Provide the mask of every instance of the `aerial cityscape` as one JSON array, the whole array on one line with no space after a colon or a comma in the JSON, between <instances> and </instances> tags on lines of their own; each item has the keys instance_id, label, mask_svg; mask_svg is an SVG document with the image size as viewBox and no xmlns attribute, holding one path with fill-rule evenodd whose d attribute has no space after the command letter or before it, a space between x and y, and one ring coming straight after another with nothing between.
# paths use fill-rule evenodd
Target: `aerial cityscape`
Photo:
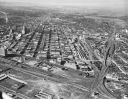
<instances>
[{"instance_id":1,"label":"aerial cityscape","mask_svg":"<svg viewBox=\"0 0 128 99\"><path fill-rule=\"evenodd\" d=\"M57 0L53 0L47 2L43 4L44 0L32 0L30 3L29 0L23 0L22 2L19 0L11 0L13 1L5 0L0 0L0 99L128 99L128 13L125 13L126 8L122 6L120 0L116 0L119 2L115 2L115 0L111 0L111 3L107 1L103 3L102 0L84 0L86 1L78 0L67 0L60 2ZM83 7L76 6L77 3ZM84 4L81 4L86 2L86 8ZM118 6L114 6L115 3ZM58 3L53 3L56 1ZM109 5L107 8L107 4Z\"/></svg>"}]
</instances>

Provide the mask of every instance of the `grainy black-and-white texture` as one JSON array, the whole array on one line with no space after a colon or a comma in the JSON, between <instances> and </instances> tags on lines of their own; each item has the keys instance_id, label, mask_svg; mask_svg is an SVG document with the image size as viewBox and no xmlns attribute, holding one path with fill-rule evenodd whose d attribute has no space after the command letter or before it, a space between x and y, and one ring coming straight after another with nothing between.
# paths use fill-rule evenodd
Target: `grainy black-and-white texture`
<instances>
[{"instance_id":1,"label":"grainy black-and-white texture","mask_svg":"<svg viewBox=\"0 0 128 99\"><path fill-rule=\"evenodd\" d=\"M128 99L128 25L127 0L30 0L0 0L0 98L7 99Z\"/></svg>"}]
</instances>

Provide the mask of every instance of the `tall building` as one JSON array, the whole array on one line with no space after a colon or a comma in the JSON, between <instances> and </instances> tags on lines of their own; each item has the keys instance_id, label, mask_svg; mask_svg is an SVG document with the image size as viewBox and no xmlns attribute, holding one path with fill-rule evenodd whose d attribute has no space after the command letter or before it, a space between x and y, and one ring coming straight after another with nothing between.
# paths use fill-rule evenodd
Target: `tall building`
<instances>
[{"instance_id":1,"label":"tall building","mask_svg":"<svg viewBox=\"0 0 128 99\"><path fill-rule=\"evenodd\" d=\"M22 30L22 34L25 34L25 26L23 24Z\"/></svg>"},{"instance_id":2,"label":"tall building","mask_svg":"<svg viewBox=\"0 0 128 99\"><path fill-rule=\"evenodd\" d=\"M8 18L6 14L6 19L5 17L6 23L8 23Z\"/></svg>"}]
</instances>

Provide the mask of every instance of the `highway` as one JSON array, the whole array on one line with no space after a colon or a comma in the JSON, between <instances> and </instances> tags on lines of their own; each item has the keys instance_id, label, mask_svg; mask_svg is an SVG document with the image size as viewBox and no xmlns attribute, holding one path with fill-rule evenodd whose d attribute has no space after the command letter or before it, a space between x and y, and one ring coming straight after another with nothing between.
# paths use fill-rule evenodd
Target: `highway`
<instances>
[{"instance_id":1,"label":"highway","mask_svg":"<svg viewBox=\"0 0 128 99\"><path fill-rule=\"evenodd\" d=\"M110 92L104 85L103 83L105 82L103 81L106 74L107 74L108 68L107 64L106 63L102 63L102 67L101 71L97 69L94 65L90 65L94 67L95 75L95 79L91 86L90 91L90 96L92 92L93 93L94 90L97 89L101 92L105 92L103 93L107 96L113 97L113 99L115 98L115 95ZM82 46L86 49L89 54L90 58L90 60L95 60L94 57L96 58L95 54L93 50L89 44L89 41L85 39L84 38L85 41L83 46L82 41L79 41L81 45ZM109 48L113 47L113 42L112 44L110 40ZM112 53L110 52L109 52L111 56L113 53L112 51ZM108 57L106 54L105 57ZM105 51L108 52L108 51L109 50ZM97 60L101 61L98 59L97 59ZM105 61L107 61L106 59Z\"/></svg>"},{"instance_id":2,"label":"highway","mask_svg":"<svg viewBox=\"0 0 128 99\"><path fill-rule=\"evenodd\" d=\"M114 95L110 93L110 91L103 85L104 86L99 86L103 84L103 80L106 74L107 74L108 66L105 66L104 62L103 64L102 62L102 67L101 71L99 70L98 69L94 64L91 64L92 68L93 67L95 74L95 80L93 80L93 82L90 89L89 90L91 96L91 94L94 90L98 88L99 90L106 91L104 93L108 94L108 96L114 97ZM83 53L87 53L86 52L81 50L82 48L88 52L89 54L90 62L91 60L95 60L95 59L100 61L97 57L97 55L96 57L93 49L92 49L90 45L88 40L84 39L85 41L84 40L84 44L83 46L83 41L79 40L78 41L80 46L81 44L81 48L78 50L81 52L78 52L83 54L81 54L83 57L84 59L84 57ZM86 63L86 60L85 61Z\"/></svg>"}]
</instances>

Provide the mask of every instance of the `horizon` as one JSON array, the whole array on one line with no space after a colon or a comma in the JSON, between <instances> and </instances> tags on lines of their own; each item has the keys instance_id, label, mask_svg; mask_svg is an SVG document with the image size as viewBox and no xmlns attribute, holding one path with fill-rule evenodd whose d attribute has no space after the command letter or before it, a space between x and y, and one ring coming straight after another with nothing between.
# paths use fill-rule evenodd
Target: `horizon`
<instances>
[{"instance_id":1,"label":"horizon","mask_svg":"<svg viewBox=\"0 0 128 99\"><path fill-rule=\"evenodd\" d=\"M128 9L128 7L126 6L128 3L128 1L126 0L49 0L51 1L45 0L30 0L32 1L28 0L21 0L23 1L17 0L10 0L12 1L8 0L0 0L0 2L9 3L16 5L15 4L15 3L20 5L21 4L25 5L25 6L29 5L27 6L32 6L30 5L35 6L33 5L38 6L67 6L82 7L87 7L98 8L102 8L118 10L124 10Z\"/></svg>"},{"instance_id":2,"label":"horizon","mask_svg":"<svg viewBox=\"0 0 128 99\"><path fill-rule=\"evenodd\" d=\"M20 6L23 7L29 7L36 8L36 9L40 8L40 9L44 7L49 8L56 9L56 8L60 10L72 12L77 12L79 11L81 13L88 13L87 11L89 11L89 13L94 13L98 13L102 15L103 14L107 16L112 16L110 15L117 16L123 16L128 15L128 11L127 13L128 7L124 6L128 3L127 1L124 5L124 2L127 0L117 0L115 1L120 1L118 2L114 2L115 0L111 0L113 2L109 2L111 1L109 0L108 1L108 2L106 5L105 2L102 2L105 0L96 0L94 1L96 2L91 2L95 0L90 0L91 1L86 4L87 5L81 4L81 7L80 4L82 2L79 2L80 3L76 5L76 4L75 3L78 2L79 1L77 0L74 1L77 1L73 4L71 6L69 2L67 4L63 3L62 5L62 3L60 4L56 2L53 5L52 2L48 4L45 4L49 2L41 3L46 0L41 0L43 1L37 0L40 1L41 2L34 2L35 0L30 1L32 2L28 2L28 0L24 1L24 0L21 1L17 0L0 0L2 6L3 5L4 5L8 7L9 6L13 8L14 6L14 8L19 6L20 8ZM121 5L119 6L114 6L114 4ZM107 6L109 3L113 3L111 5ZM50 0L53 1L59 1L57 0ZM69 0L70 2L74 0L72 0ZM83 1L85 2L86 1L90 1L88 0ZM81 1L82 1L84 0L79 0ZM104 3L103 4L103 5L100 4ZM101 2L98 1L103 1ZM64 0L66 1L68 0Z\"/></svg>"}]
</instances>

